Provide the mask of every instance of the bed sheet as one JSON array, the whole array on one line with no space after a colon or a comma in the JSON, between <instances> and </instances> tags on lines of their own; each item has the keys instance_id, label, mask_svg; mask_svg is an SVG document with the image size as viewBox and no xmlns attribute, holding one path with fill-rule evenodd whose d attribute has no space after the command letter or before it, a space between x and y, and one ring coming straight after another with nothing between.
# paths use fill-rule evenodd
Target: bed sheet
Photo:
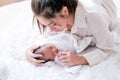
<instances>
[{"instance_id":1,"label":"bed sheet","mask_svg":"<svg viewBox=\"0 0 120 80\"><path fill-rule=\"evenodd\" d=\"M97 65L93 66L81 66L83 67L79 68L78 73L74 75L74 74L69 73L64 70L63 67L59 66L52 62L50 63L53 64L49 66L37 67L32 64L28 62L25 56L26 49L33 45L37 44L42 39L39 35L39 32L37 28L33 27L32 22L33 15L31 10L30 7L30 0L29 0L18 3L14 3L14 4L2 7L0 7L0 80L120 80L120 75L119 77L120 71L120 55L119 51L118 54L112 56L108 59ZM116 0L116 5L117 3L118 5L119 0ZM118 7L117 6L118 10L120 7L117 5Z\"/></svg>"}]
</instances>

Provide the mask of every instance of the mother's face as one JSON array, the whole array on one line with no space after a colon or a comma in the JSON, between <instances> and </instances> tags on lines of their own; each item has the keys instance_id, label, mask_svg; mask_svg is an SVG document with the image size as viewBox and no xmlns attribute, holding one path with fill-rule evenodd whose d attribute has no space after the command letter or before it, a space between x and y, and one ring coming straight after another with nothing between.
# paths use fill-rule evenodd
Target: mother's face
<instances>
[{"instance_id":1,"label":"mother's face","mask_svg":"<svg viewBox=\"0 0 120 80\"><path fill-rule=\"evenodd\" d=\"M58 15L54 18L48 19L47 19L41 16L38 16L37 18L41 25L43 25L50 28L51 31L56 32L60 32L64 30L67 24L68 23L67 18L64 17L64 18Z\"/></svg>"}]
</instances>

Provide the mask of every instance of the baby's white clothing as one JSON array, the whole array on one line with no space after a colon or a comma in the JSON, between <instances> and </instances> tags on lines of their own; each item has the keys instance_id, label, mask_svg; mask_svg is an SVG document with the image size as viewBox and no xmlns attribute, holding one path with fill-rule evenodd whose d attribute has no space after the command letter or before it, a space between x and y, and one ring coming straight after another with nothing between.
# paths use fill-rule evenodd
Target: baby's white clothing
<instances>
[{"instance_id":1,"label":"baby's white clothing","mask_svg":"<svg viewBox=\"0 0 120 80\"><path fill-rule=\"evenodd\" d=\"M77 36L69 34L64 33L60 33L60 34L53 36L49 38L45 39L40 42L40 45L52 45L56 46L57 49L61 51L64 50L71 50L77 52L75 53L80 53L81 52L85 49L90 45L91 45L92 42L93 44L93 37L87 37L81 38Z\"/></svg>"},{"instance_id":2,"label":"baby's white clothing","mask_svg":"<svg viewBox=\"0 0 120 80\"><path fill-rule=\"evenodd\" d=\"M93 37L84 37L83 39L74 35L74 36L70 34L63 33L59 33L61 34L56 35L42 41L41 41L40 45L42 46L43 45L52 45L56 46L57 49L61 51L64 50L71 50L77 52L75 53L80 53L78 55L85 49L90 45L91 45L92 41L93 41ZM65 71L73 74L77 74L78 70L81 66L82 65L77 65L79 66L68 67L64 67ZM61 62L57 59L59 58L55 57L55 60L54 60L56 64L61 64ZM49 65L47 66L50 66L50 62ZM45 63L46 65L48 64L46 63Z\"/></svg>"}]
</instances>

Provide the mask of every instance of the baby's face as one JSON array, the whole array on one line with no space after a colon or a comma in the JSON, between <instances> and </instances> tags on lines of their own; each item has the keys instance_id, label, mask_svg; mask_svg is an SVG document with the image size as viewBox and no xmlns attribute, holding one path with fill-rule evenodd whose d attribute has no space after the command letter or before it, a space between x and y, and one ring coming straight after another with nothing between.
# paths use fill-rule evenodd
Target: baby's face
<instances>
[{"instance_id":1,"label":"baby's face","mask_svg":"<svg viewBox=\"0 0 120 80\"><path fill-rule=\"evenodd\" d=\"M42 50L43 57L46 61L50 60L54 60L55 57L58 52L58 50L55 46L51 45L49 46L47 46L41 47L41 52Z\"/></svg>"}]
</instances>

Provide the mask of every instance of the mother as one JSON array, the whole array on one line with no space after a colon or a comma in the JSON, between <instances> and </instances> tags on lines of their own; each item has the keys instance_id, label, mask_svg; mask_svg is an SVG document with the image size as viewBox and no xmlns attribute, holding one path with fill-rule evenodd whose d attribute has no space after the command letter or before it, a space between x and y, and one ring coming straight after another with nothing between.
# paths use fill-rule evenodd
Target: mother
<instances>
[{"instance_id":1,"label":"mother","mask_svg":"<svg viewBox=\"0 0 120 80\"><path fill-rule=\"evenodd\" d=\"M78 36L83 38L87 36L91 36L94 37L93 46L88 48L85 51L84 50L82 55L78 55L74 53L76 52L70 51L64 51L62 56L59 56L59 60L63 63L63 65L69 66L80 65L87 65L85 64L94 65L98 63L99 63L107 58L111 55L115 53L114 46L115 48L115 43L112 35L110 29L112 27L109 27L113 24L112 19L114 17L116 17L116 15L114 11L115 7L111 0L108 2L111 4L107 4L102 0L100 1L102 2L95 2L92 0L32 0L32 9L37 20L39 28L42 34L47 37L48 36L52 36L62 32L63 34L64 32L66 33ZM27 59L34 64L39 66L40 64L41 66L43 61L44 63L44 60L37 60L33 57L39 57L42 55L34 54L33 53L34 49L35 49L39 46L35 46L31 48L26 52ZM88 4L86 4L86 1L88 1ZM99 1L101 0L97 0Z\"/></svg>"}]
</instances>

